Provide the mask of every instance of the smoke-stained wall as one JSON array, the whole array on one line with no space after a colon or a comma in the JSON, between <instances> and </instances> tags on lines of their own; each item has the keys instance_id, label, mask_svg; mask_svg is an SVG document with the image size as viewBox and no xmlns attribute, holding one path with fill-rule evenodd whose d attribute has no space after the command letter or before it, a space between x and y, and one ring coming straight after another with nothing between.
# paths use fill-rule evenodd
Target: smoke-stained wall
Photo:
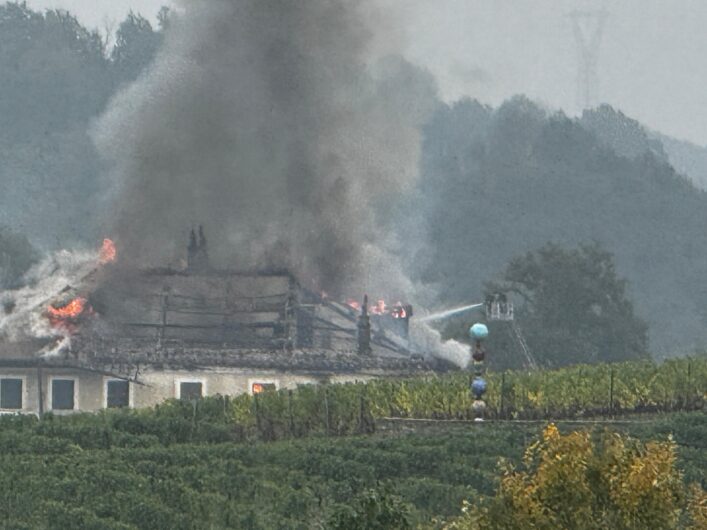
<instances>
[{"instance_id":1,"label":"smoke-stained wall","mask_svg":"<svg viewBox=\"0 0 707 530\"><path fill-rule=\"evenodd\" d=\"M338 295L365 290L388 295L410 295L398 262L386 249L394 238L389 225L378 213L383 205L407 191L416 181L420 147L419 126L436 101L432 79L396 57L380 60L373 45L385 38L386 16L366 1L328 0L293 2L286 0L181 0L171 21L164 45L153 65L138 81L116 96L94 131L95 142L111 167L115 199L108 218L123 260L148 265L173 261L181 257L185 235L190 225L203 222L210 237L211 254L217 265L244 268L268 266L289 267L303 282Z\"/></svg>"}]
</instances>

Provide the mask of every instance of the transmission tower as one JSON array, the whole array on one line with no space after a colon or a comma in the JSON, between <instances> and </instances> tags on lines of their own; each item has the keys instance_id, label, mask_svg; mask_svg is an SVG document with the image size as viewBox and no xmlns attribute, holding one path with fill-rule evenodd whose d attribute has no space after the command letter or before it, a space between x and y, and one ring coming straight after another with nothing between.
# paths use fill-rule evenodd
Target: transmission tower
<instances>
[{"instance_id":1,"label":"transmission tower","mask_svg":"<svg viewBox=\"0 0 707 530\"><path fill-rule=\"evenodd\" d=\"M599 51L604 29L608 15L606 10L576 10L568 14L571 21L576 44L578 64L577 81L577 100L579 108L583 110L595 106L597 102L599 84L597 71Z\"/></svg>"}]
</instances>

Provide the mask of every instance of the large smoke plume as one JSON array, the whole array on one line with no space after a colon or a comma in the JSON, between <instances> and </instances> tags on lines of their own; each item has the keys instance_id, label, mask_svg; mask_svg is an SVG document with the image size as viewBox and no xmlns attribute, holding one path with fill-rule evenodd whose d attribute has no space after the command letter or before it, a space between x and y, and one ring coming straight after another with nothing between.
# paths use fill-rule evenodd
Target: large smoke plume
<instances>
[{"instance_id":1,"label":"large smoke plume","mask_svg":"<svg viewBox=\"0 0 707 530\"><path fill-rule=\"evenodd\" d=\"M153 265L180 257L189 225L203 222L218 264L247 268L267 266L291 268L301 279L336 296L367 290L381 294L404 295L405 284L393 257L386 251L388 231L378 215L382 206L410 188L417 177L420 124L434 102L434 85L429 77L400 59L376 57L381 39L374 25L384 25L385 14L368 2L347 0L190 0L182 0L167 32L165 45L145 76L118 95L95 129L96 144L111 164L117 186L112 228L123 257Z\"/></svg>"},{"instance_id":2,"label":"large smoke plume","mask_svg":"<svg viewBox=\"0 0 707 530\"><path fill-rule=\"evenodd\" d=\"M437 100L432 78L394 55L383 44L391 26L384 13L368 0L181 0L170 22L164 45L148 72L116 97L94 131L95 142L111 167L116 185L110 231L118 244L122 262L150 265L176 261L182 254L188 226L203 223L212 245L209 250L217 265L238 268L287 267L307 285L340 297L368 293L377 296L415 300L415 293L393 248L397 240L387 208L415 185L418 173L421 125ZM437 332L425 326L415 333L430 348L444 349ZM463 365L467 350L457 344L447 344L448 356Z\"/></svg>"}]
</instances>

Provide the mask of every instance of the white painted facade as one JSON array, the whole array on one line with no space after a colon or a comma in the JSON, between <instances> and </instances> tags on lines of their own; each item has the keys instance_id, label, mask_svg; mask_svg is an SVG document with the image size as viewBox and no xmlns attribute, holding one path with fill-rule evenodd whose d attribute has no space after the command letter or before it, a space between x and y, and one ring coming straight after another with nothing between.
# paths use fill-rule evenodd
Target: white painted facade
<instances>
[{"instance_id":1,"label":"white painted facade","mask_svg":"<svg viewBox=\"0 0 707 530\"><path fill-rule=\"evenodd\" d=\"M154 406L166 400L181 398L182 383L201 383L202 396L252 394L255 385L274 385L276 389L293 389L302 384L316 384L324 382L337 383L371 380L376 374L303 374L257 369L215 367L198 371L146 369L140 373L139 382L129 382L127 406L137 408ZM39 413L41 395L41 411L62 414L74 412L94 412L108 407L108 382L121 380L95 372L67 368L42 368L40 372L35 368L14 368L6 370L0 368L0 386L3 379L22 380L22 408L0 408L0 413ZM56 381L74 381L73 410L57 410L53 401L53 387Z\"/></svg>"}]
</instances>

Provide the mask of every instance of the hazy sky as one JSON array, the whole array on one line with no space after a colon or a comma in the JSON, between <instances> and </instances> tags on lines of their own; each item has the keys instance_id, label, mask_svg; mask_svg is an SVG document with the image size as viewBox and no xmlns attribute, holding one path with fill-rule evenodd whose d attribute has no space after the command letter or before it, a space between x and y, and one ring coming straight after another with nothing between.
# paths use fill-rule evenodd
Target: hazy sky
<instances>
[{"instance_id":1,"label":"hazy sky","mask_svg":"<svg viewBox=\"0 0 707 530\"><path fill-rule=\"evenodd\" d=\"M576 71L577 57L573 33L567 13L578 8L605 5L609 13L599 56L599 99L615 106L649 126L671 135L707 146L707 3L702 0L624 0L588 2L584 0L380 0L400 12L400 24L406 33L405 55L411 60L427 68L437 76L443 97L449 101L465 94L495 105L515 93L524 93L554 108L561 108L571 115L577 111ZM104 27L106 22L117 22L131 9L153 18L161 5L169 4L169 0L27 0L34 8L59 7L72 11L88 26Z\"/></svg>"}]
</instances>

